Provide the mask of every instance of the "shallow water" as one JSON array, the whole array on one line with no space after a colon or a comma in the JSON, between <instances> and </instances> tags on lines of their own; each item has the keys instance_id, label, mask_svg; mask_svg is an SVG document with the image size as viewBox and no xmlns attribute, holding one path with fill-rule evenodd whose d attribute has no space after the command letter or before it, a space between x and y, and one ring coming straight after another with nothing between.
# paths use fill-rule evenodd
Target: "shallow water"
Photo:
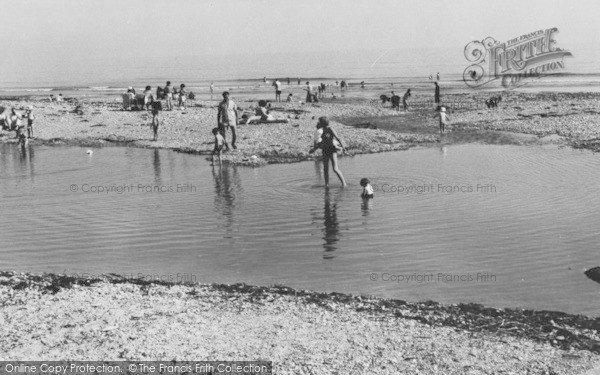
<instances>
[{"instance_id":1,"label":"shallow water","mask_svg":"<svg viewBox=\"0 0 600 375\"><path fill-rule=\"evenodd\" d=\"M23 150L11 144L0 144L0 228L0 269L37 272L47 271L94 275L107 272L167 280L229 283L278 284L317 290L369 294L408 300L432 299L443 302L478 302L488 305L558 310L599 316L600 286L585 277L583 270L600 264L597 248L600 217L598 197L600 156L589 152L549 146L526 147L470 144L343 158L340 165L351 187L342 189L336 179L326 191L319 163L308 162L259 168L232 167L212 168L204 157L166 151L117 147L95 148L91 156L81 147L30 147ZM374 200L364 203L360 198L359 178L368 176L377 189Z\"/></svg>"}]
</instances>

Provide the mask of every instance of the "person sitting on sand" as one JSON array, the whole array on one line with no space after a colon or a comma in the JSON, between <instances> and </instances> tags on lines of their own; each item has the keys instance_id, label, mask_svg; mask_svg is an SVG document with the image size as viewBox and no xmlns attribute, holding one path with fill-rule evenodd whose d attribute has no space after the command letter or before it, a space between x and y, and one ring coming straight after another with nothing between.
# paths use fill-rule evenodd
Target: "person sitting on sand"
<instances>
[{"instance_id":1,"label":"person sitting on sand","mask_svg":"<svg viewBox=\"0 0 600 375\"><path fill-rule=\"evenodd\" d=\"M288 103L292 102L293 93L292 95L292 93L288 93L290 94L288 95L286 100Z\"/></svg>"},{"instance_id":2,"label":"person sitting on sand","mask_svg":"<svg viewBox=\"0 0 600 375\"><path fill-rule=\"evenodd\" d=\"M56 102L62 102L63 100L63 98L62 93L58 93L60 94L56 97Z\"/></svg>"},{"instance_id":3,"label":"person sitting on sand","mask_svg":"<svg viewBox=\"0 0 600 375\"><path fill-rule=\"evenodd\" d=\"M374 197L373 189L368 178L363 178L360 180L360 184L363 188L363 190L361 194L361 198L366 199L370 199Z\"/></svg>"},{"instance_id":4,"label":"person sitting on sand","mask_svg":"<svg viewBox=\"0 0 600 375\"><path fill-rule=\"evenodd\" d=\"M250 124L251 122L266 121L272 121L276 119L273 116L269 114L269 112L267 108L267 102L264 100L260 100L258 104L258 106L255 110L255 115L251 116L246 120L245 124Z\"/></svg>"},{"instance_id":5,"label":"person sitting on sand","mask_svg":"<svg viewBox=\"0 0 600 375\"><path fill-rule=\"evenodd\" d=\"M32 112L33 111L33 107L32 106L28 106L25 115L26 120L27 118L27 138L33 138L33 123L35 118Z\"/></svg>"},{"instance_id":6,"label":"person sitting on sand","mask_svg":"<svg viewBox=\"0 0 600 375\"><path fill-rule=\"evenodd\" d=\"M439 121L440 135L444 133L446 125L449 125L450 121L450 119L447 113L446 112L446 108L442 106L439 113L434 116L435 119L435 117L439 117Z\"/></svg>"},{"instance_id":7,"label":"person sitting on sand","mask_svg":"<svg viewBox=\"0 0 600 375\"><path fill-rule=\"evenodd\" d=\"M220 165L221 163L221 155L225 142L225 140L219 131L219 128L213 128L212 131L213 136L214 135L215 139L214 150L213 148L212 156L213 166L215 162L215 155L218 156L219 162Z\"/></svg>"},{"instance_id":8,"label":"person sitting on sand","mask_svg":"<svg viewBox=\"0 0 600 375\"><path fill-rule=\"evenodd\" d=\"M322 143L323 162L325 185L329 187L329 162L331 161L333 170L341 181L343 187L346 185L343 175L338 166L337 152L344 152L345 148L342 141L337 135L333 128L330 127L329 119L325 116L319 118L319 121L323 129L322 140L321 145Z\"/></svg>"}]
</instances>

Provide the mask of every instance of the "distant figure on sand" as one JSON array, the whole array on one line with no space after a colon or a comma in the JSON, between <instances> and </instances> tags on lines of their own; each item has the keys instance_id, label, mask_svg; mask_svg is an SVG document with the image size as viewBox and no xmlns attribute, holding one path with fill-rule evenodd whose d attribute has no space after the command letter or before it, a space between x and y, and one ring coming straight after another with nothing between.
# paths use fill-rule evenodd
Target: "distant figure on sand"
<instances>
[{"instance_id":1,"label":"distant figure on sand","mask_svg":"<svg viewBox=\"0 0 600 375\"><path fill-rule=\"evenodd\" d=\"M439 113L434 116L435 119L435 117L439 117L439 123L440 135L442 135L445 131L446 125L449 125L450 121L450 119L447 113L446 114L446 109L445 107L441 107Z\"/></svg>"},{"instance_id":2,"label":"distant figure on sand","mask_svg":"<svg viewBox=\"0 0 600 375\"><path fill-rule=\"evenodd\" d=\"M211 81L210 88L211 100L213 99L214 89L214 85Z\"/></svg>"},{"instance_id":3,"label":"distant figure on sand","mask_svg":"<svg viewBox=\"0 0 600 375\"><path fill-rule=\"evenodd\" d=\"M347 88L347 84L345 80L342 80L340 84L340 88L342 91L346 89Z\"/></svg>"},{"instance_id":4,"label":"distant figure on sand","mask_svg":"<svg viewBox=\"0 0 600 375\"><path fill-rule=\"evenodd\" d=\"M312 91L313 89L309 81L307 81L305 91L307 91L306 99L306 103L309 103L313 101L313 96Z\"/></svg>"},{"instance_id":5,"label":"distant figure on sand","mask_svg":"<svg viewBox=\"0 0 600 375\"><path fill-rule=\"evenodd\" d=\"M435 83L434 81L435 87L435 91L434 98L436 110L439 107L440 103L440 88L437 81Z\"/></svg>"},{"instance_id":6,"label":"distant figure on sand","mask_svg":"<svg viewBox=\"0 0 600 375\"><path fill-rule=\"evenodd\" d=\"M277 102L281 102L281 82L278 80L280 79L276 79L273 84L272 86L276 87L275 88L275 99Z\"/></svg>"},{"instance_id":7,"label":"distant figure on sand","mask_svg":"<svg viewBox=\"0 0 600 375\"><path fill-rule=\"evenodd\" d=\"M213 128L212 130L212 134L213 134L215 138L215 142L214 147L212 154L212 158L213 166L215 163L215 156L217 156L219 160L219 164L221 164L221 155L223 148L225 144L225 140L221 134L219 130L219 128Z\"/></svg>"},{"instance_id":8,"label":"distant figure on sand","mask_svg":"<svg viewBox=\"0 0 600 375\"><path fill-rule=\"evenodd\" d=\"M164 93L166 102L166 106L167 110L171 111L172 109L173 92L173 88L170 81L167 81L164 89Z\"/></svg>"},{"instance_id":9,"label":"distant figure on sand","mask_svg":"<svg viewBox=\"0 0 600 375\"><path fill-rule=\"evenodd\" d=\"M143 94L144 96L144 102L143 106L146 110L150 109L150 107L154 101L155 100L154 95L152 92L151 86L147 85Z\"/></svg>"},{"instance_id":10,"label":"distant figure on sand","mask_svg":"<svg viewBox=\"0 0 600 375\"><path fill-rule=\"evenodd\" d=\"M391 91L392 96L391 99L392 109L397 109L395 110L399 111L400 99L401 98L397 95L396 95L394 91Z\"/></svg>"},{"instance_id":11,"label":"distant figure on sand","mask_svg":"<svg viewBox=\"0 0 600 375\"><path fill-rule=\"evenodd\" d=\"M331 161L333 171L335 172L343 186L347 186L343 176L343 175L338 166L337 153L345 150L343 143L337 135L335 131L330 126L329 119L325 116L319 118L323 131L321 145L323 156L323 162L325 185L329 187L329 162Z\"/></svg>"},{"instance_id":12,"label":"distant figure on sand","mask_svg":"<svg viewBox=\"0 0 600 375\"><path fill-rule=\"evenodd\" d=\"M408 89L404 95L402 100L403 102L403 106L405 113L408 109L407 100L411 95L411 89Z\"/></svg>"},{"instance_id":13,"label":"distant figure on sand","mask_svg":"<svg viewBox=\"0 0 600 375\"><path fill-rule=\"evenodd\" d=\"M236 144L236 127L238 123L238 118L237 107L235 103L229 98L229 92L223 92L223 101L219 104L218 111L218 119L217 117L219 131L223 137L226 150L229 150L229 147L226 141L226 132L227 128L231 128L232 137L232 141L231 145L235 150L237 148Z\"/></svg>"},{"instance_id":14,"label":"distant figure on sand","mask_svg":"<svg viewBox=\"0 0 600 375\"><path fill-rule=\"evenodd\" d=\"M361 88L364 89L365 87L365 83L363 80L361 83Z\"/></svg>"},{"instance_id":15,"label":"distant figure on sand","mask_svg":"<svg viewBox=\"0 0 600 375\"><path fill-rule=\"evenodd\" d=\"M361 194L361 198L365 199L369 199L374 198L374 194L373 189L368 178L363 178L360 180L360 184L363 188L363 190Z\"/></svg>"},{"instance_id":16,"label":"distant figure on sand","mask_svg":"<svg viewBox=\"0 0 600 375\"><path fill-rule=\"evenodd\" d=\"M440 74L441 73L437 72L437 81L440 81Z\"/></svg>"},{"instance_id":17,"label":"distant figure on sand","mask_svg":"<svg viewBox=\"0 0 600 375\"><path fill-rule=\"evenodd\" d=\"M290 102L292 102L293 98L292 99L293 95L294 94L290 93L289 94L286 101L289 103Z\"/></svg>"},{"instance_id":18,"label":"distant figure on sand","mask_svg":"<svg viewBox=\"0 0 600 375\"><path fill-rule=\"evenodd\" d=\"M187 93L185 89L186 85L182 83L180 86L179 95L179 107L182 109L187 109L187 103L186 105L187 97Z\"/></svg>"}]
</instances>

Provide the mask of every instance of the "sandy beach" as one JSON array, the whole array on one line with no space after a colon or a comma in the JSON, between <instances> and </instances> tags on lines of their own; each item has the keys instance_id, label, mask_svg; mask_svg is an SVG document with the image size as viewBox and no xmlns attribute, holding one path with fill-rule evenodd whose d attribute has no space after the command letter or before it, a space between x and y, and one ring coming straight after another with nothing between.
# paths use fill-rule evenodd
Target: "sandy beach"
<instances>
[{"instance_id":1,"label":"sandy beach","mask_svg":"<svg viewBox=\"0 0 600 375\"><path fill-rule=\"evenodd\" d=\"M275 118L288 118L290 123L249 125L238 125L238 149L222 155L225 162L246 165L263 165L269 163L296 162L315 158L308 151L312 145L312 134L319 116L329 116L347 146L347 156L359 154L408 149L414 146L442 143L471 142L526 144L531 143L559 143L596 150L599 146L600 130L595 126L600 110L598 103L599 94L571 94L551 93L529 94L510 93L496 108L487 108L482 102L491 95L449 95L443 98L451 115L450 131L440 137L434 110L425 103L432 98L414 96L408 113L393 111L389 104L383 106L377 102L362 101L348 102L329 99L324 102L303 104L297 103L272 103L271 113ZM58 103L36 100L2 101L2 106L19 109L31 105L36 115L33 144L65 144L97 147L115 144L147 148L164 148L208 156L212 151L214 139L210 131L216 126L217 101L195 101L185 110L163 111L158 141L152 141L150 112L123 110L118 102L105 100ZM234 98L240 109L240 115L251 114L257 102ZM0 141L16 143L15 132L1 131ZM83 109L82 115L72 112L79 103Z\"/></svg>"}]
</instances>

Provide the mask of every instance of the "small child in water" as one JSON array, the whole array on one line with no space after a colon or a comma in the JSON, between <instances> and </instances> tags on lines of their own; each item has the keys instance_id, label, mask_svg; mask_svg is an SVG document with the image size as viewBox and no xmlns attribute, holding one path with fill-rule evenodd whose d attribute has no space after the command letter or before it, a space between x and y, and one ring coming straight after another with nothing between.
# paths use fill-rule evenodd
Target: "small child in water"
<instances>
[{"instance_id":1,"label":"small child in water","mask_svg":"<svg viewBox=\"0 0 600 375\"><path fill-rule=\"evenodd\" d=\"M33 107L32 106L28 106L25 114L25 118L27 118L27 138L33 138L33 128L34 118L35 118L32 112L33 111Z\"/></svg>"},{"instance_id":2,"label":"small child in water","mask_svg":"<svg viewBox=\"0 0 600 375\"><path fill-rule=\"evenodd\" d=\"M360 179L360 184L363 188L363 190L361 194L361 198L366 199L374 198L373 188L370 184L370 183L369 179L365 178Z\"/></svg>"},{"instance_id":3,"label":"small child in water","mask_svg":"<svg viewBox=\"0 0 600 375\"><path fill-rule=\"evenodd\" d=\"M219 159L219 164L221 164L221 155L225 142L225 140L221 133L220 133L218 128L214 128L213 127L212 132L215 138L215 143L214 148L212 154L213 166L215 162L215 155L217 155Z\"/></svg>"}]
</instances>

